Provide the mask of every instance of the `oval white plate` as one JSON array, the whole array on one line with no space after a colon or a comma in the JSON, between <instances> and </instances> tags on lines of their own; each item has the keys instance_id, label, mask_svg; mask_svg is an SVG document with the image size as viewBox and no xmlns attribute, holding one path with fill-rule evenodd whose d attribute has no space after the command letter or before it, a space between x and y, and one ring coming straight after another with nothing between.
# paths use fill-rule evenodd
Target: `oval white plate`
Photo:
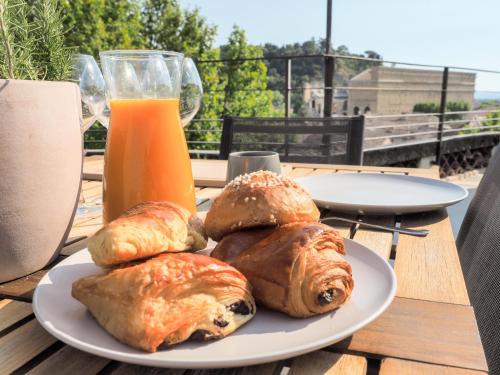
<instances>
[{"instance_id":1,"label":"oval white plate","mask_svg":"<svg viewBox=\"0 0 500 375\"><path fill-rule=\"evenodd\" d=\"M70 296L72 282L84 276L99 272L99 268L93 264L87 250L83 250L69 257L50 270L41 280L34 293L33 306L36 317L43 327L53 335L67 344L87 352L115 360L150 366L181 368L217 368L253 365L292 357L324 347L346 338L378 317L389 305L393 299L396 291L396 280L394 272L387 262L371 250L351 240L346 240L347 259L352 264L355 287L350 301L344 306L334 312L307 319L295 319L280 313L260 308L253 319L231 335L221 340L206 342L186 342L165 350L161 350L155 353L145 353L127 346L117 341L98 325L83 305Z\"/></svg>"},{"instance_id":2,"label":"oval white plate","mask_svg":"<svg viewBox=\"0 0 500 375\"><path fill-rule=\"evenodd\" d=\"M319 206L332 210L351 213L374 214L403 214L430 211L446 207L465 199L468 195L468 191L462 187L449 182L422 177L392 174L372 173L330 173L314 176L299 178L295 181L305 188Z\"/></svg>"}]
</instances>

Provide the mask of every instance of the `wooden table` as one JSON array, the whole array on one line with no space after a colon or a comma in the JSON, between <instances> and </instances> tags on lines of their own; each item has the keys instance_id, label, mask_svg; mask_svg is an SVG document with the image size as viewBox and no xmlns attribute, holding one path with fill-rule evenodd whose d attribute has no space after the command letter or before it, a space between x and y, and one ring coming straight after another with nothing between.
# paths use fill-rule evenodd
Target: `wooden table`
<instances>
[{"instance_id":1,"label":"wooden table","mask_svg":"<svg viewBox=\"0 0 500 375\"><path fill-rule=\"evenodd\" d=\"M387 311L377 320L351 337L328 348L288 360L252 367L221 370L167 370L167 374L212 374L221 372L225 374L368 374L476 374L488 371L473 310L470 304L447 212L443 211L397 217L365 217L367 221L417 228L431 229L430 235L424 238L397 235L351 226L337 226L343 235L368 246L393 263L398 280L397 296ZM44 269L26 277L0 285L0 373L26 373L69 374L116 373L135 374L160 373L159 369L130 365L94 356L65 345L46 332L34 318L30 302L36 284L53 263ZM81 201L88 205L95 205L96 209L76 218L67 243L56 262L86 246L86 238L101 226L101 215L99 211L101 193L102 157L86 157ZM438 178L437 169L417 169L323 165L284 164L284 173L293 178L326 173L367 172L406 174ZM226 165L224 161L192 161L198 198L213 198L219 193L224 183ZM205 202L199 210L207 209Z\"/></svg>"}]
</instances>

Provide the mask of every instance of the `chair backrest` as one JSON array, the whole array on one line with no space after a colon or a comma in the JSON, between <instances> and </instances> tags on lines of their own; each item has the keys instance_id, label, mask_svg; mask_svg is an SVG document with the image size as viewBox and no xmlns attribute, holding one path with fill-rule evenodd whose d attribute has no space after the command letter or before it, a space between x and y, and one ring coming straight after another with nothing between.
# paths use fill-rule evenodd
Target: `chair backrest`
<instances>
[{"instance_id":1,"label":"chair backrest","mask_svg":"<svg viewBox=\"0 0 500 375\"><path fill-rule=\"evenodd\" d=\"M500 374L500 152L496 152L493 156L471 203L469 207L457 238L457 245L470 299L475 311L482 340L491 374Z\"/></svg>"},{"instance_id":2,"label":"chair backrest","mask_svg":"<svg viewBox=\"0 0 500 375\"><path fill-rule=\"evenodd\" d=\"M281 161L296 162L325 163L336 163L356 165L361 165L363 156L363 142L364 120L363 116L320 118L258 118L228 117L224 119L219 159L227 159L230 152L239 151L254 151L258 150L279 152Z\"/></svg>"}]
</instances>

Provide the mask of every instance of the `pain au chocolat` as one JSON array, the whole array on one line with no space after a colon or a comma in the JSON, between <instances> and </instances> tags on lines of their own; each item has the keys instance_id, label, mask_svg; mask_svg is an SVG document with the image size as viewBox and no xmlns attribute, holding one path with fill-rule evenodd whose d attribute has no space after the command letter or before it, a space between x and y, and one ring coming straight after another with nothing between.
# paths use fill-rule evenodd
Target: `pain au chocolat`
<instances>
[{"instance_id":1,"label":"pain au chocolat","mask_svg":"<svg viewBox=\"0 0 500 375\"><path fill-rule=\"evenodd\" d=\"M117 219L104 226L89 239L88 248L94 262L98 265L104 267L115 266L119 264L151 256L164 252L194 251L204 249L207 243L202 220L184 208L170 202L144 202L130 209Z\"/></svg>"},{"instance_id":2,"label":"pain au chocolat","mask_svg":"<svg viewBox=\"0 0 500 375\"><path fill-rule=\"evenodd\" d=\"M337 231L330 227L319 223L294 223L281 226L275 229L256 229L229 234L222 239L210 255L227 262L243 273L252 285L254 296L257 302L269 308L280 311L295 317L307 317L327 312L337 308L348 300L354 286L351 267L343 256L345 253L343 241Z\"/></svg>"},{"instance_id":3,"label":"pain au chocolat","mask_svg":"<svg viewBox=\"0 0 500 375\"><path fill-rule=\"evenodd\" d=\"M259 226L274 226L297 222L311 222L319 220L320 213L310 196L305 190L293 181L287 178L268 171L260 171L238 176L225 187L220 195L216 198L207 214L205 222L205 229L208 235L216 241L220 240L226 234L248 228Z\"/></svg>"},{"instance_id":4,"label":"pain au chocolat","mask_svg":"<svg viewBox=\"0 0 500 375\"><path fill-rule=\"evenodd\" d=\"M163 254L138 264L121 267L104 274L85 277L75 282L72 288L72 296L85 305L103 328L120 341L133 347L154 353L161 344L173 345L193 337L205 339L221 338L231 333L255 316L256 309L250 285L245 277L233 267L216 259L204 255L185 253Z\"/></svg>"}]
</instances>

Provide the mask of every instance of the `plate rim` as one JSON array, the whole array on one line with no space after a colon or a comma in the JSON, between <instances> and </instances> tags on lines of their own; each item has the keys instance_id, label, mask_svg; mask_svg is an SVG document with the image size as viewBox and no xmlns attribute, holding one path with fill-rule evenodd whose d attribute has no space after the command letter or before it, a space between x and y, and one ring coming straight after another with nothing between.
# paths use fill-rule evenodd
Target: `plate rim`
<instances>
[{"instance_id":1,"label":"plate rim","mask_svg":"<svg viewBox=\"0 0 500 375\"><path fill-rule=\"evenodd\" d=\"M397 290L397 278L394 270L388 262L376 252L368 247L354 240L344 238L345 242L350 242L366 250L379 259L385 267L391 283L391 288L385 300L370 317L352 326L343 333L340 338L332 339L332 335L316 341L298 346L290 350L284 350L249 356L244 356L228 360L209 360L197 361L173 360L157 358L147 358L148 353L138 351L136 355L121 354L107 348L99 347L85 342L57 329L50 323L44 322L38 310L39 298L39 286L42 282L47 280L52 269L45 274L37 285L33 297L32 306L35 317L41 326L52 335L67 345L98 356L127 363L149 366L168 368L186 368L195 369L228 368L262 364L297 356L317 350L345 339L375 320L385 311L394 300ZM57 265L65 262L73 256L88 250L85 248L67 257Z\"/></svg>"},{"instance_id":2,"label":"plate rim","mask_svg":"<svg viewBox=\"0 0 500 375\"><path fill-rule=\"evenodd\" d=\"M372 210L368 212L395 212L399 210L415 209L419 210L406 211L409 213L423 212L427 211L431 208L435 209L448 207L465 199L469 196L469 191L462 186L454 183L421 176L415 176L400 174L369 172L358 173L358 172L339 173L335 172L328 172L323 174L299 177L294 180L307 191L308 191L312 198L318 205L348 209L350 212L355 210L356 212ZM369 204L343 203L331 201L327 201L319 199L315 199L310 191L300 184L301 181L317 178L323 176L347 176L345 175L367 176L371 175L382 176L380 175L387 176L385 175L401 177L412 180L429 181L436 183L455 187L462 190L462 195L458 198L441 202L442 203L408 205L391 205ZM360 209L364 207L368 208L366 210Z\"/></svg>"}]
</instances>

